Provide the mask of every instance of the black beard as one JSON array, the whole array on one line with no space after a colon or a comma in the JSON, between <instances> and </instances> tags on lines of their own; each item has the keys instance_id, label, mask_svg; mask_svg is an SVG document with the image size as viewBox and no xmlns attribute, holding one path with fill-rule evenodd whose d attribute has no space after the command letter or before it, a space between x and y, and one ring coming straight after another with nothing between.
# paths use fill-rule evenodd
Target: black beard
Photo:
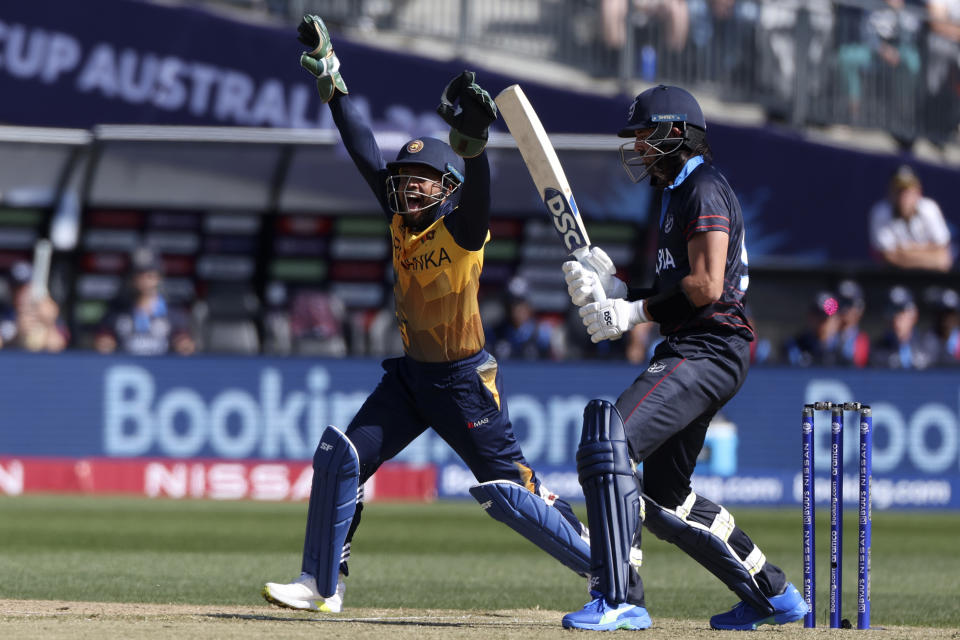
<instances>
[{"instance_id":1,"label":"black beard","mask_svg":"<svg viewBox=\"0 0 960 640\"><path fill-rule=\"evenodd\" d=\"M662 189L671 185L679 174L686 162L687 158L679 153L672 153L662 157L650 171L651 179L651 186Z\"/></svg>"},{"instance_id":2,"label":"black beard","mask_svg":"<svg viewBox=\"0 0 960 640\"><path fill-rule=\"evenodd\" d=\"M420 233L432 224L436 219L435 215L436 209L439 205L435 204L421 211L415 216L411 214L402 214L404 226L413 233Z\"/></svg>"},{"instance_id":3,"label":"black beard","mask_svg":"<svg viewBox=\"0 0 960 640\"><path fill-rule=\"evenodd\" d=\"M655 173L652 170L650 173L650 184L652 188L659 189L663 189L669 186L670 182L662 179Z\"/></svg>"}]
</instances>

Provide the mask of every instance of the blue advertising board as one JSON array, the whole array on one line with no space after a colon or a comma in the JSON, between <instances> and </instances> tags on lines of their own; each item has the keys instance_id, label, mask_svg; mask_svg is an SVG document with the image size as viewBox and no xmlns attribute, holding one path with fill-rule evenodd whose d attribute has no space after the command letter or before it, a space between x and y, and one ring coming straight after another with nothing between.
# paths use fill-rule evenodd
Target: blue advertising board
<instances>
[{"instance_id":1,"label":"blue advertising board","mask_svg":"<svg viewBox=\"0 0 960 640\"><path fill-rule=\"evenodd\" d=\"M333 360L211 357L138 359L78 353L49 356L0 352L0 407L0 455L26 456L134 458L138 457L309 460L325 425L346 426L380 377L379 363L368 359ZM874 420L874 505L878 508L907 507L960 508L960 376L950 371L905 372L772 368L755 368L737 397L727 405L709 430L704 457L698 465L695 488L722 502L757 504L797 504L799 499L801 405L814 400L857 401L872 404ZM641 370L627 364L506 362L503 369L510 415L527 459L556 493L577 496L575 452L585 403L593 397L614 398ZM428 431L398 456L397 461L437 464L441 496L462 496L473 479L442 439ZM826 483L829 470L829 414L818 416L815 450L819 480ZM855 499L857 428L846 429L845 464L849 499ZM823 501L828 497L825 483L818 494Z\"/></svg>"}]
</instances>

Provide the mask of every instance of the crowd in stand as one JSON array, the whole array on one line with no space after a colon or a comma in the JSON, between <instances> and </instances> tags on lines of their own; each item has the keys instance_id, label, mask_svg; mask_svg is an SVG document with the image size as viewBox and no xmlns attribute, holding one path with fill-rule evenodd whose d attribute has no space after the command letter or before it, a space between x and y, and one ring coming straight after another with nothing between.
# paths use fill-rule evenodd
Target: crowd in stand
<instances>
[{"instance_id":1,"label":"crowd in stand","mask_svg":"<svg viewBox=\"0 0 960 640\"><path fill-rule=\"evenodd\" d=\"M414 0L337 2L316 0L311 7L329 17L329 24L364 34L389 31L441 41L460 37L512 53L530 52L529 40L546 41L533 56L544 56L603 77L619 77L627 68L632 79L674 84L711 93L722 99L761 104L771 118L801 125L842 124L883 128L905 147L921 136L940 144L956 140L960 109L960 0L541 0L539 8L533 3L520 16L509 0L473 0L464 5L467 17L458 22L457 11L434 12L430 3ZM304 6L291 0L246 0L260 10L296 18ZM207 2L237 4L236 0L203 0Z\"/></svg>"},{"instance_id":2,"label":"crowd in stand","mask_svg":"<svg viewBox=\"0 0 960 640\"><path fill-rule=\"evenodd\" d=\"M875 311L883 314L884 327L880 335L870 336L860 327L867 306L862 290L854 280L840 282L836 292L824 291L818 293L807 309L807 326L783 345L781 362L795 366L841 366L861 368L869 366L893 369L924 369L932 367L960 366L960 298L956 290L935 286L925 289L919 305L909 289L898 285L890 288L880 310ZM925 318L921 325L921 307Z\"/></svg>"},{"instance_id":3,"label":"crowd in stand","mask_svg":"<svg viewBox=\"0 0 960 640\"><path fill-rule=\"evenodd\" d=\"M917 297L909 288L899 285L890 287L884 300L868 303L862 288L856 281L848 279L838 283L836 289L819 291L803 312L804 325L777 347L764 338L761 328L752 350L753 364L779 364L800 367L869 367L918 370L927 368L960 366L960 296L956 290L939 286L926 287ZM497 357L528 359L622 359L638 365L648 361L660 337L655 325L649 322L637 327L620 342L593 345L581 335L579 317L560 323L555 318L539 319L529 312L529 305L521 298L510 297L508 314L488 334L488 341ZM883 316L883 328L871 336L861 325L866 312ZM511 288L519 291L525 285L513 281Z\"/></svg>"},{"instance_id":4,"label":"crowd in stand","mask_svg":"<svg viewBox=\"0 0 960 640\"><path fill-rule=\"evenodd\" d=\"M849 3L824 0L602 0L602 41L613 51L621 50L626 40L623 27L628 5L632 1L639 54L637 66L641 77L649 81L668 79L686 85L713 83L731 97L764 103L772 117L796 121L881 126L906 146L919 134L941 143L955 135L960 117L960 0L869 0Z\"/></svg>"},{"instance_id":5,"label":"crowd in stand","mask_svg":"<svg viewBox=\"0 0 960 640\"><path fill-rule=\"evenodd\" d=\"M780 345L773 345L763 335L762 323L752 349L753 364L766 365L907 369L960 366L960 296L956 289L935 285L915 293L905 286L893 285L886 293L885 299L868 301L861 286L855 280L845 279L832 290L820 290L805 308L802 325ZM483 300L488 349L499 359L550 360L608 359L644 364L660 339L655 323L647 323L634 328L622 341L592 344L586 335L577 315L536 314L526 296L528 284L518 276L511 281L504 296L490 296ZM93 345L97 352L147 356L171 354L187 356L198 352L194 325L187 310L168 308L162 294L160 268L148 252L134 260L130 294L116 301L97 329ZM298 300L287 330L308 341L306 349L294 348L291 353L323 357L399 355L403 346L388 309L367 325L363 340L348 339L353 328L340 300L319 292ZM31 291L29 263L17 263L9 276L13 284L13 303L0 312L0 347L37 352L58 352L70 346L70 333L60 316L57 304L46 293L36 297ZM865 313L883 318L883 328L871 336L862 326Z\"/></svg>"},{"instance_id":6,"label":"crowd in stand","mask_svg":"<svg viewBox=\"0 0 960 640\"><path fill-rule=\"evenodd\" d=\"M900 369L925 369L931 367L960 366L960 297L956 289L933 285L916 293L901 285L891 286L884 300L868 302L859 283L849 279L839 282L834 290L819 291L805 308L803 325L778 347L764 337L762 322L753 349L753 364L780 364L802 367L816 366L873 367ZM505 296L484 299L488 349L500 359L549 360L609 359L641 364L647 361L660 338L655 323L646 323L635 328L623 340L593 345L583 331L579 317L535 313L525 295L526 283L519 277L512 279ZM131 294L116 302L98 327L93 343L96 351L146 356L171 354L190 355L197 352L195 327L187 310L168 308L160 290L160 271L147 263L137 264ZM328 294L319 292L299 300L288 329L308 346L291 350L294 354L330 357L353 355L383 356L400 353L402 345L388 309L362 329L352 326L341 302ZM13 302L0 312L0 347L38 352L58 352L70 346L70 333L48 293L35 298L30 289L30 264L18 263L11 272ZM871 336L861 325L865 313L883 315L883 331ZM365 329L367 333L359 340L349 338L351 332Z\"/></svg>"},{"instance_id":7,"label":"crowd in stand","mask_svg":"<svg viewBox=\"0 0 960 640\"><path fill-rule=\"evenodd\" d=\"M779 364L801 367L815 366L874 367L901 369L960 366L960 296L955 288L941 285L909 288L897 283L893 275L882 299L868 299L859 283L847 278L816 294L798 314L802 326L792 327L781 344L772 344L764 335L764 317L756 318L749 304L747 311L759 333L752 346L753 364ZM131 255L127 288L109 307L89 340L80 343L67 327L58 304L34 277L30 262L15 263L7 275L6 295L0 296L0 348L53 353L85 344L99 352L145 356L223 351L217 347L248 337L226 325L206 326L199 310L222 303L198 299L189 309L170 303L164 294L163 261L152 249L143 246ZM639 324L620 341L591 343L574 308L567 314L538 312L531 303L529 282L516 275L504 289L480 297L488 350L500 359L551 360L612 359L641 364L647 361L660 338L655 323ZM237 352L324 357L366 356L379 357L401 354L403 347L391 308L355 314L320 282L292 294L285 312L265 318L257 348ZM874 204L867 217L869 245L876 261L895 273L951 272L955 258L949 226L937 202L923 195L921 182L909 166L900 166L890 179L886 196ZM872 334L861 326L867 313L873 321ZM558 267L558 287L563 285Z\"/></svg>"}]
</instances>

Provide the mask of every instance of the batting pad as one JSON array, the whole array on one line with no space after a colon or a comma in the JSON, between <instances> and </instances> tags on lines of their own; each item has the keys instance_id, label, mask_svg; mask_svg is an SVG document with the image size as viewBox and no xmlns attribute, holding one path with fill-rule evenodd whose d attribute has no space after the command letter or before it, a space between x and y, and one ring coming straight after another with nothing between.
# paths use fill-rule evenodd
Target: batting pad
<instances>
[{"instance_id":1,"label":"batting pad","mask_svg":"<svg viewBox=\"0 0 960 640\"><path fill-rule=\"evenodd\" d=\"M590 566L590 549L588 544L556 508L547 505L543 498L522 486L507 480L494 480L475 485L469 491L491 517L505 524L575 572L586 577Z\"/></svg>"},{"instance_id":2,"label":"batting pad","mask_svg":"<svg viewBox=\"0 0 960 640\"><path fill-rule=\"evenodd\" d=\"M728 541L735 528L733 517L722 506L709 527L687 517L694 506L696 496L692 491L685 502L672 511L660 506L648 497L644 496L646 511L644 523L647 529L659 538L674 544L689 555L719 579L757 612L773 615L774 608L758 586L754 577L763 567L766 559L756 545L745 560L741 560Z\"/></svg>"},{"instance_id":3,"label":"batting pad","mask_svg":"<svg viewBox=\"0 0 960 640\"><path fill-rule=\"evenodd\" d=\"M631 569L630 564L631 547L640 521L642 503L637 480L629 453L622 419L616 408L609 402L602 400L592 400L585 409L583 429L577 455L578 476L585 496L590 533L591 573L599 589L610 603L627 602Z\"/></svg>"},{"instance_id":4,"label":"batting pad","mask_svg":"<svg viewBox=\"0 0 960 640\"><path fill-rule=\"evenodd\" d=\"M303 559L303 571L315 575L319 593L328 598L336 593L339 569L345 549L344 545L355 513L358 497L359 471L359 458L355 447L345 435L333 426L328 426L322 435L313 460L314 473L309 504Z\"/></svg>"}]
</instances>

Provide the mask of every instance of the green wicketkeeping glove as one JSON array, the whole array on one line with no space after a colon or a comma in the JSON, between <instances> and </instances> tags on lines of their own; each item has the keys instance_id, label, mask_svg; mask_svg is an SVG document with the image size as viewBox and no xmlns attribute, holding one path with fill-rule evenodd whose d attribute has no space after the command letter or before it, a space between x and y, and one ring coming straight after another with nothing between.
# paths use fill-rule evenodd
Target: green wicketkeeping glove
<instances>
[{"instance_id":1,"label":"green wicketkeeping glove","mask_svg":"<svg viewBox=\"0 0 960 640\"><path fill-rule=\"evenodd\" d=\"M313 49L301 55L300 64L317 78L317 85L319 94L323 102L329 102L337 90L344 94L349 93L339 71L340 63L334 52L327 28L320 17L314 15L306 14L298 27L298 41Z\"/></svg>"},{"instance_id":2,"label":"green wicketkeeping glove","mask_svg":"<svg viewBox=\"0 0 960 640\"><path fill-rule=\"evenodd\" d=\"M464 71L449 82L441 96L441 102L437 109L438 114L450 125L449 142L454 151L462 157L471 158L481 154L487 142L489 125L497 119L497 108L489 93L474 82L475 74L470 71ZM453 105L459 99L459 109Z\"/></svg>"}]
</instances>

